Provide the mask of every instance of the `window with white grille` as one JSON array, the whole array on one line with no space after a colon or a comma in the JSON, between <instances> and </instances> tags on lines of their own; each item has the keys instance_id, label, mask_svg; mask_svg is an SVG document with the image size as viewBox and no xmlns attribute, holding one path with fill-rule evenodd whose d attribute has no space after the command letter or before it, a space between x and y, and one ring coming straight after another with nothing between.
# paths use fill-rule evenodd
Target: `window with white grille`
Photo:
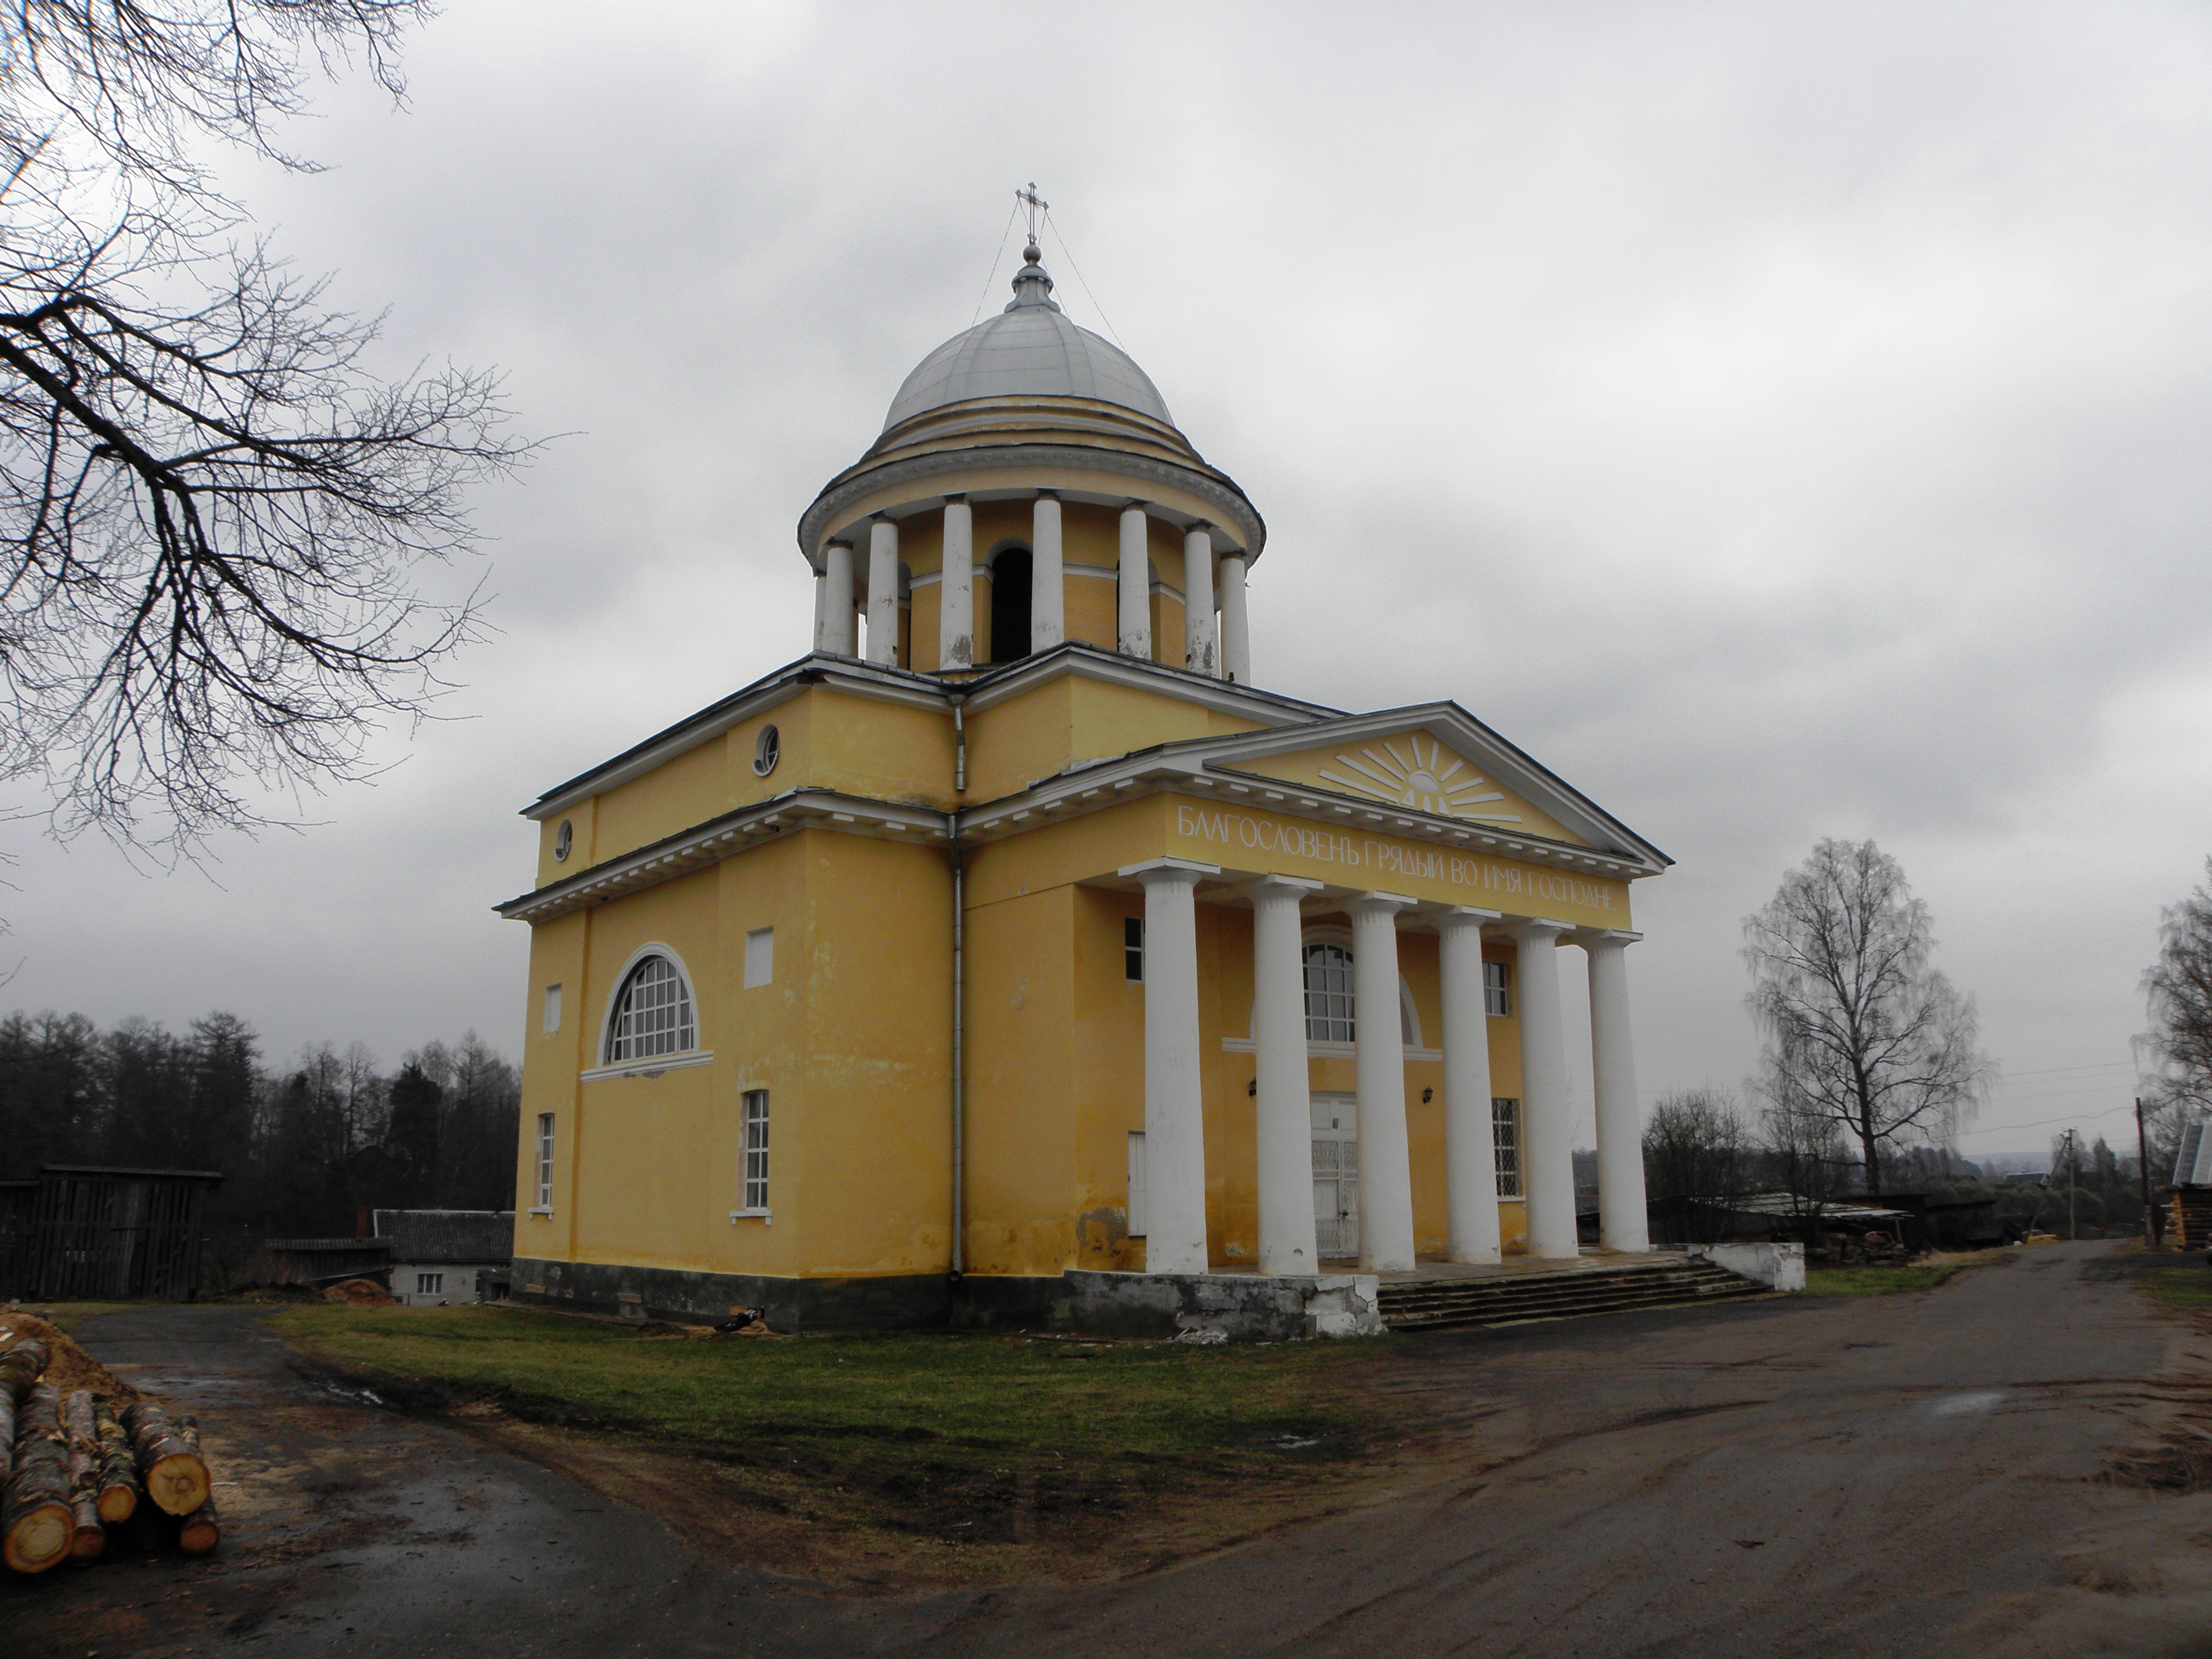
<instances>
[{"instance_id":1,"label":"window with white grille","mask_svg":"<svg viewBox=\"0 0 2212 1659\"><path fill-rule=\"evenodd\" d=\"M763 1212L769 1209L769 1094L766 1091L748 1091L743 1095L742 1209Z\"/></svg>"},{"instance_id":2,"label":"window with white grille","mask_svg":"<svg viewBox=\"0 0 2212 1659\"><path fill-rule=\"evenodd\" d=\"M1144 978L1144 922L1140 917L1125 917L1124 936L1125 981L1128 982L1141 982Z\"/></svg>"},{"instance_id":3,"label":"window with white grille","mask_svg":"<svg viewBox=\"0 0 2212 1659\"><path fill-rule=\"evenodd\" d=\"M1495 1097L1492 1101L1493 1139L1498 1196L1501 1199L1522 1197L1519 1105L1518 1099Z\"/></svg>"},{"instance_id":4,"label":"window with white grille","mask_svg":"<svg viewBox=\"0 0 2212 1659\"><path fill-rule=\"evenodd\" d=\"M1510 1014L1509 994L1509 964L1486 961L1483 965L1484 992L1486 1012L1488 1016L1502 1018Z\"/></svg>"},{"instance_id":5,"label":"window with white grille","mask_svg":"<svg viewBox=\"0 0 2212 1659\"><path fill-rule=\"evenodd\" d=\"M418 1273L416 1276L416 1293L419 1295L442 1294L443 1273Z\"/></svg>"},{"instance_id":6,"label":"window with white grille","mask_svg":"<svg viewBox=\"0 0 2212 1659\"><path fill-rule=\"evenodd\" d=\"M682 975L669 957L653 954L635 966L623 985L607 1037L604 1063L611 1064L690 1050L696 1047L696 1028L690 990Z\"/></svg>"},{"instance_id":7,"label":"window with white grille","mask_svg":"<svg viewBox=\"0 0 2212 1659\"><path fill-rule=\"evenodd\" d=\"M538 1114L537 1140L537 1206L540 1208L550 1208L552 1196L555 1115L550 1113Z\"/></svg>"},{"instance_id":8,"label":"window with white grille","mask_svg":"<svg viewBox=\"0 0 2212 1659\"><path fill-rule=\"evenodd\" d=\"M1339 944L1320 943L1305 945L1304 951L1306 1024L1308 1041L1347 1042L1354 1041L1353 995L1353 967L1352 951Z\"/></svg>"}]
</instances>

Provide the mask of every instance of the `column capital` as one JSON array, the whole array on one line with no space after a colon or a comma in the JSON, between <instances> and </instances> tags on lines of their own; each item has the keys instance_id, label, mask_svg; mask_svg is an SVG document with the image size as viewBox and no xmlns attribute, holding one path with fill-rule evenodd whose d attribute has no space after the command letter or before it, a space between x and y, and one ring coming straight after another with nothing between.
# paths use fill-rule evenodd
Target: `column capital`
<instances>
[{"instance_id":1,"label":"column capital","mask_svg":"<svg viewBox=\"0 0 2212 1659\"><path fill-rule=\"evenodd\" d=\"M1587 950L1600 947L1620 948L1641 941L1644 937L1642 933L1626 930L1607 928L1577 928L1571 934L1569 941Z\"/></svg>"},{"instance_id":2,"label":"column capital","mask_svg":"<svg viewBox=\"0 0 2212 1659\"><path fill-rule=\"evenodd\" d=\"M966 504L968 498L968 493L963 491L946 494L942 499L946 505Z\"/></svg>"},{"instance_id":3,"label":"column capital","mask_svg":"<svg viewBox=\"0 0 2212 1659\"><path fill-rule=\"evenodd\" d=\"M1146 510L1152 504L1149 501L1142 498L1126 498L1121 510L1124 512Z\"/></svg>"},{"instance_id":4,"label":"column capital","mask_svg":"<svg viewBox=\"0 0 2212 1659\"><path fill-rule=\"evenodd\" d=\"M1033 496L1037 499L1047 499L1056 500L1060 497L1060 490L1057 488L1039 487L1033 491Z\"/></svg>"},{"instance_id":5,"label":"column capital","mask_svg":"<svg viewBox=\"0 0 2212 1659\"><path fill-rule=\"evenodd\" d=\"M1417 906L1419 902L1411 897L1378 891L1367 891L1358 895L1347 902L1345 908L1352 915L1376 915L1393 916L1400 912Z\"/></svg>"},{"instance_id":6,"label":"column capital","mask_svg":"<svg viewBox=\"0 0 2212 1659\"><path fill-rule=\"evenodd\" d=\"M1121 867L1115 872L1119 877L1147 882L1173 879L1185 881L1194 884L1200 879L1208 877L1218 877L1221 872L1219 866L1173 857L1164 857Z\"/></svg>"},{"instance_id":7,"label":"column capital","mask_svg":"<svg viewBox=\"0 0 2212 1659\"><path fill-rule=\"evenodd\" d=\"M1503 921L1503 913L1475 907L1453 906L1445 909L1435 918L1439 931L1465 927L1479 928L1484 924Z\"/></svg>"},{"instance_id":8,"label":"column capital","mask_svg":"<svg viewBox=\"0 0 2212 1659\"><path fill-rule=\"evenodd\" d=\"M1293 898L1304 898L1310 894L1316 894L1328 884L1323 880L1310 880L1304 876L1277 876L1267 874L1241 884L1235 890L1242 894L1289 894Z\"/></svg>"},{"instance_id":9,"label":"column capital","mask_svg":"<svg viewBox=\"0 0 2212 1659\"><path fill-rule=\"evenodd\" d=\"M1517 940L1535 937L1571 934L1577 931L1574 924L1553 919L1514 917L1506 920L1505 930Z\"/></svg>"}]
</instances>

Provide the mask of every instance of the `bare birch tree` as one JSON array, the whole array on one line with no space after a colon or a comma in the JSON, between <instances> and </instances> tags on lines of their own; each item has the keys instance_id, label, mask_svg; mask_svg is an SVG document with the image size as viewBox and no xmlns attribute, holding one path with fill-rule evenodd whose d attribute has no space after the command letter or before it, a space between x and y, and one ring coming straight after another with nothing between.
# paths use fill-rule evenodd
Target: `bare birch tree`
<instances>
[{"instance_id":1,"label":"bare birch tree","mask_svg":"<svg viewBox=\"0 0 2212 1659\"><path fill-rule=\"evenodd\" d=\"M1857 1144L1869 1193L1879 1193L1884 1147L1917 1141L1949 1144L1961 1119L1976 1107L1996 1067L1978 1047L1974 1002L1929 963L1935 941L1927 906L1911 895L1901 867L1872 842L1823 839L1803 864L1788 873L1772 900L1745 921L1745 955L1754 984L1746 1000L1765 1037L1760 1085L1771 1108L1786 1117L1832 1120Z\"/></svg>"},{"instance_id":2,"label":"bare birch tree","mask_svg":"<svg viewBox=\"0 0 2212 1659\"><path fill-rule=\"evenodd\" d=\"M2212 1110L2212 860L2207 860L2207 879L2181 902L2161 911L2160 956L2142 978L2151 1019L2148 1042L2158 1065L2154 1096L2159 1106Z\"/></svg>"},{"instance_id":3,"label":"bare birch tree","mask_svg":"<svg viewBox=\"0 0 2212 1659\"><path fill-rule=\"evenodd\" d=\"M378 323L329 308L324 283L297 277L248 234L246 210L222 191L208 159L225 146L301 171L313 166L281 147L278 127L304 108L309 79L355 59L398 97L397 37L432 9L424 0L179 0L157 9L135 0L15 0L0 16L0 781L40 786L60 835L97 826L129 844L188 846L211 829L264 823L251 787L297 791L362 774L366 741L386 719L419 716L438 689L434 665L473 634L471 606L425 599L421 567L469 548L465 486L516 460L491 377L446 368L388 379L371 363Z\"/></svg>"}]
</instances>

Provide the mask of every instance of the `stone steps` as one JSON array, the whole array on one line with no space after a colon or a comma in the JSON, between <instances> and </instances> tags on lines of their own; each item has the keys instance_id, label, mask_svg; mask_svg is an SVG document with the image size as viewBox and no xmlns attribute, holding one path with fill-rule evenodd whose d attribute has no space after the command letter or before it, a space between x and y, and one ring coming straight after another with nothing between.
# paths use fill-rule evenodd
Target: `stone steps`
<instances>
[{"instance_id":1,"label":"stone steps","mask_svg":"<svg viewBox=\"0 0 2212 1659\"><path fill-rule=\"evenodd\" d=\"M1692 1305L1772 1294L1764 1285L1703 1261L1615 1268L1573 1269L1481 1279L1443 1279L1382 1283L1378 1290L1378 1311L1387 1327L1405 1331L1491 1327L1650 1308Z\"/></svg>"}]
</instances>

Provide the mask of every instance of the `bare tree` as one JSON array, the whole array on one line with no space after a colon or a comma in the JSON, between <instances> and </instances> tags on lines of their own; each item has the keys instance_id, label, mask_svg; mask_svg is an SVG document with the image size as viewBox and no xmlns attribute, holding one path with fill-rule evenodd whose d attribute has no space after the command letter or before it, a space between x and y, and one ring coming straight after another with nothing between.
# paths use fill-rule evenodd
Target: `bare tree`
<instances>
[{"instance_id":1,"label":"bare tree","mask_svg":"<svg viewBox=\"0 0 2212 1659\"><path fill-rule=\"evenodd\" d=\"M1745 957L1754 982L1747 1001L1765 1036L1760 1085L1771 1105L1789 1117L1833 1120L1858 1144L1869 1193L1881 1193L1881 1159L1885 1146L1917 1141L1950 1144L1960 1117L1974 1109L1996 1067L1978 1046L1977 1010L1929 960L1934 944L1928 908L1911 895L1900 866L1875 844L1823 839L1803 865L1788 872L1772 901L1745 921Z\"/></svg>"},{"instance_id":2,"label":"bare tree","mask_svg":"<svg viewBox=\"0 0 2212 1659\"><path fill-rule=\"evenodd\" d=\"M2146 1042L2156 1066L2146 1082L2145 1105L2153 1115L2150 1139L2168 1160L2181 1117L2212 1109L2212 860L2207 860L2207 879L2180 902L2161 911L2160 956L2142 978L2152 1024Z\"/></svg>"},{"instance_id":3,"label":"bare tree","mask_svg":"<svg viewBox=\"0 0 2212 1659\"><path fill-rule=\"evenodd\" d=\"M247 215L220 189L206 157L225 143L298 170L313 167L279 146L277 126L304 108L311 71L335 72L355 55L396 98L403 89L393 54L399 32L431 11L425 0L179 0L158 11L137 0L17 0L0 20L0 780L40 784L60 835L96 825L129 844L187 847L212 828L264 823L249 786L298 791L362 773L366 741L386 719L419 716L439 688L434 665L474 633L472 605L426 599L420 567L469 548L465 487L517 460L490 377L448 368L385 379L369 362L379 324L326 307L324 283L297 277L243 231Z\"/></svg>"},{"instance_id":4,"label":"bare tree","mask_svg":"<svg viewBox=\"0 0 2212 1659\"><path fill-rule=\"evenodd\" d=\"M1760 1128L1766 1166L1788 1195L1793 1224L1808 1249L1818 1244L1822 1214L1848 1192L1852 1166L1850 1141L1842 1121L1834 1115L1809 1107L1799 1097L1767 1090L1770 1102L1761 1114Z\"/></svg>"},{"instance_id":5,"label":"bare tree","mask_svg":"<svg viewBox=\"0 0 2212 1659\"><path fill-rule=\"evenodd\" d=\"M1644 1130L1642 1147L1648 1198L1661 1212L1669 1231L1686 1243L1716 1243L1725 1229L1730 1204L1749 1190L1753 1151L1750 1134L1735 1097L1723 1089L1699 1088L1673 1091L1658 1098Z\"/></svg>"}]
</instances>

